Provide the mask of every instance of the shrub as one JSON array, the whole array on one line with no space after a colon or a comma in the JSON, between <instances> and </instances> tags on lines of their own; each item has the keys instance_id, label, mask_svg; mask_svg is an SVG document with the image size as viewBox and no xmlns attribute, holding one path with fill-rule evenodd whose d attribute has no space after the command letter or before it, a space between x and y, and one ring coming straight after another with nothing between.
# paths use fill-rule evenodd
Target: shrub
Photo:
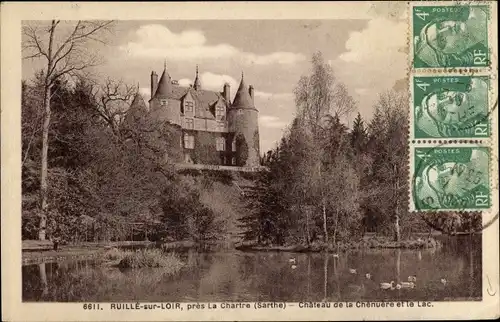
<instances>
[{"instance_id":1,"label":"shrub","mask_svg":"<svg viewBox=\"0 0 500 322\"><path fill-rule=\"evenodd\" d=\"M102 258L102 259L107 260L113 261L117 260L121 260L124 256L126 252L118 249L114 247L110 249L103 253Z\"/></svg>"},{"instance_id":2,"label":"shrub","mask_svg":"<svg viewBox=\"0 0 500 322\"><path fill-rule=\"evenodd\" d=\"M144 249L133 252L126 252L121 260L118 265L119 267L124 268L135 268L156 267L166 268L169 272L174 273L178 271L183 267L183 263L175 253L165 253L158 249Z\"/></svg>"}]
</instances>

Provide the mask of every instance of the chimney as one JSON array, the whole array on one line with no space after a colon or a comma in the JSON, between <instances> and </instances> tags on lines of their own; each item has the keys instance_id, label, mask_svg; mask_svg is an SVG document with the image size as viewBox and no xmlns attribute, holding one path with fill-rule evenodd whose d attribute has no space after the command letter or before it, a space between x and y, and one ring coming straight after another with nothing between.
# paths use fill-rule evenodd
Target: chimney
<instances>
[{"instance_id":1,"label":"chimney","mask_svg":"<svg viewBox=\"0 0 500 322\"><path fill-rule=\"evenodd\" d=\"M253 101L254 97L254 89L253 85L250 85L249 88L249 94Z\"/></svg>"},{"instance_id":2,"label":"chimney","mask_svg":"<svg viewBox=\"0 0 500 322\"><path fill-rule=\"evenodd\" d=\"M230 87L229 83L226 82L224 85L223 90L223 95L225 100L229 103L230 101Z\"/></svg>"},{"instance_id":3,"label":"chimney","mask_svg":"<svg viewBox=\"0 0 500 322\"><path fill-rule=\"evenodd\" d=\"M155 96L154 95L157 89L158 85L158 76L155 71L152 71L151 74L151 98Z\"/></svg>"}]
</instances>

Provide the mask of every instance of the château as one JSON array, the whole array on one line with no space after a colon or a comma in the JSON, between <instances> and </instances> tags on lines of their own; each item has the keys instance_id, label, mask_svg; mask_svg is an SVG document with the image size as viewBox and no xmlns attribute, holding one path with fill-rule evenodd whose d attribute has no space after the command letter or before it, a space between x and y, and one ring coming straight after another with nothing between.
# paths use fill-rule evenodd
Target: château
<instances>
[{"instance_id":1,"label":"ch\u00e2teau","mask_svg":"<svg viewBox=\"0 0 500 322\"><path fill-rule=\"evenodd\" d=\"M127 117L147 113L150 118L169 125L176 137L173 146L179 149L168 154L178 164L207 165L249 167L259 167L259 142L258 111L254 103L254 86L246 86L243 73L238 89L231 103L231 89L228 83L224 84L221 92L204 89L200 80L197 65L195 78L193 84L188 87L182 86L170 76L165 63L163 72L159 80L156 71L151 71L151 97L148 110L142 96L137 93L129 110Z\"/></svg>"}]
</instances>

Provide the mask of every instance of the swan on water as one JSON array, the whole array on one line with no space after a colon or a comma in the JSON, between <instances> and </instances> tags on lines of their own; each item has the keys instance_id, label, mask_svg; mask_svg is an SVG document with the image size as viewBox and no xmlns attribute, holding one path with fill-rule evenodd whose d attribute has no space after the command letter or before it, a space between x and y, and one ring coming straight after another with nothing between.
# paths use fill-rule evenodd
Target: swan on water
<instances>
[{"instance_id":1,"label":"swan on water","mask_svg":"<svg viewBox=\"0 0 500 322\"><path fill-rule=\"evenodd\" d=\"M416 279L416 275L411 275L409 276L408 277L408 282L416 282L417 278Z\"/></svg>"},{"instance_id":2,"label":"swan on water","mask_svg":"<svg viewBox=\"0 0 500 322\"><path fill-rule=\"evenodd\" d=\"M370 273L366 273L365 276L367 279L371 279L371 274Z\"/></svg>"},{"instance_id":3,"label":"swan on water","mask_svg":"<svg viewBox=\"0 0 500 322\"><path fill-rule=\"evenodd\" d=\"M352 268L349 268L349 272L352 274L356 274L357 272L357 270Z\"/></svg>"},{"instance_id":4,"label":"swan on water","mask_svg":"<svg viewBox=\"0 0 500 322\"><path fill-rule=\"evenodd\" d=\"M385 282L381 282L380 284L380 288L383 289L394 289L394 286L395 282L393 281L389 282L391 283Z\"/></svg>"},{"instance_id":5,"label":"swan on water","mask_svg":"<svg viewBox=\"0 0 500 322\"><path fill-rule=\"evenodd\" d=\"M415 283L413 282L402 282L400 283L402 288L413 288L415 287Z\"/></svg>"},{"instance_id":6,"label":"swan on water","mask_svg":"<svg viewBox=\"0 0 500 322\"><path fill-rule=\"evenodd\" d=\"M296 265L292 265L291 267L292 269L296 269L298 267Z\"/></svg>"},{"instance_id":7,"label":"swan on water","mask_svg":"<svg viewBox=\"0 0 500 322\"><path fill-rule=\"evenodd\" d=\"M444 285L446 285L447 281L445 278L441 278L441 283Z\"/></svg>"},{"instance_id":8,"label":"swan on water","mask_svg":"<svg viewBox=\"0 0 500 322\"><path fill-rule=\"evenodd\" d=\"M296 259L294 258L290 258L289 261L291 263L296 264Z\"/></svg>"}]
</instances>

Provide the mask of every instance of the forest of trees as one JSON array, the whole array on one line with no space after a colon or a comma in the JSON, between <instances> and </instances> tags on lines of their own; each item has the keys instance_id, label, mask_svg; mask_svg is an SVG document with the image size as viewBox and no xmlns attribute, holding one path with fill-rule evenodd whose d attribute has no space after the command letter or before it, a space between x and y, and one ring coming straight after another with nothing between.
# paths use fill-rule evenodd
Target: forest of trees
<instances>
[{"instance_id":1,"label":"forest of trees","mask_svg":"<svg viewBox=\"0 0 500 322\"><path fill-rule=\"evenodd\" d=\"M391 235L397 240L415 231L428 231L429 227L447 232L468 230L481 224L479 214L466 215L458 213L422 216L408 213L407 120L407 99L405 93L389 92L382 94L374 106L375 115L367 124L358 113L351 130L341 121L355 111L356 106L346 87L335 79L333 71L318 53L313 56L311 73L299 80L295 91L297 112L295 119L277 147L262 157L262 162L269 170L258 175L251 193L243 194L226 182L206 176L183 175L176 172L167 157L171 144L179 144L168 126L140 113L130 122L127 113L139 89L112 79L97 81L84 72L96 62L84 53L86 41L93 41L99 32L107 31L109 23L79 22L66 37L54 37L60 21L51 21L47 28L24 27L24 49L28 51L26 59L41 59L47 64L33 78L22 82L22 239L60 239L67 242L125 240L136 238L171 241L191 240L201 244L226 242L241 231L243 239L274 244L307 243L318 240L333 243L359 237L368 231Z\"/></svg>"},{"instance_id":2,"label":"forest of trees","mask_svg":"<svg viewBox=\"0 0 500 322\"><path fill-rule=\"evenodd\" d=\"M356 107L344 84L337 80L331 67L324 62L320 52L312 57L312 68L310 74L301 78L295 90L296 104L296 115L292 124L276 148L263 156L263 164L271 170L262 174L252 195L249 205L253 211L242 219L245 239L264 244L279 245L318 242L324 242L335 245L339 242L346 242L360 238L366 232L374 232L391 237L398 241L416 232L427 232L431 229L449 233L480 230L481 218L479 213L437 213L417 214L408 212L408 148L407 93L391 91L381 94L374 106L374 115L367 124L358 112L351 130L342 122Z\"/></svg>"}]
</instances>

